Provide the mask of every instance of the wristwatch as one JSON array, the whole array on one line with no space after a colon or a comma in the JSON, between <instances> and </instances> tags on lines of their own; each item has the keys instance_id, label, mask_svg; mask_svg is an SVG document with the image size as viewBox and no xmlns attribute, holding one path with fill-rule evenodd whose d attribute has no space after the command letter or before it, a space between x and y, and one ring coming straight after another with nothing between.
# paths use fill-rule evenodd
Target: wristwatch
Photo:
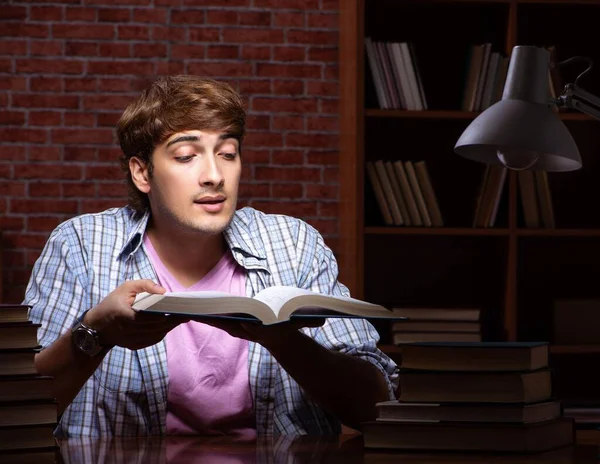
<instances>
[{"instance_id":1,"label":"wristwatch","mask_svg":"<svg viewBox=\"0 0 600 464\"><path fill-rule=\"evenodd\" d=\"M73 343L80 351L89 356L95 356L101 353L104 348L100 343L97 331L83 323L84 318L88 311L85 311L76 321L71 330Z\"/></svg>"}]
</instances>

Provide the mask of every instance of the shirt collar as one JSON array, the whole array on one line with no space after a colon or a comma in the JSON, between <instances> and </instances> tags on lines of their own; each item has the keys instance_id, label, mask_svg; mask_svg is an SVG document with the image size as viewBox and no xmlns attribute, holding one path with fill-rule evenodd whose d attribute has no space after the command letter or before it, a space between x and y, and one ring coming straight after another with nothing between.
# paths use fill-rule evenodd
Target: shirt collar
<instances>
[{"instance_id":1,"label":"shirt collar","mask_svg":"<svg viewBox=\"0 0 600 464\"><path fill-rule=\"evenodd\" d=\"M224 237L229 247L233 252L237 251L241 252L241 256L236 260L245 267L248 267L244 261L244 257L251 257L264 262L263 265L266 266L266 253L263 242L260 240L253 239L253 235L248 225L236 211L230 224L224 232ZM146 210L143 214L136 213L132 211L131 220L128 228L126 241L118 256L120 258L124 255L130 255L136 253L141 246L143 237L150 217L150 211Z\"/></svg>"}]
</instances>

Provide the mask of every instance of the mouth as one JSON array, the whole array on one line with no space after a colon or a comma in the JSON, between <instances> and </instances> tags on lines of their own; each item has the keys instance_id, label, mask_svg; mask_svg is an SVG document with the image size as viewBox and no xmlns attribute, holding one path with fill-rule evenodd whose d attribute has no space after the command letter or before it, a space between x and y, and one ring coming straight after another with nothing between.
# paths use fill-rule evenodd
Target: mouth
<instances>
[{"instance_id":1,"label":"mouth","mask_svg":"<svg viewBox=\"0 0 600 464\"><path fill-rule=\"evenodd\" d=\"M194 203L198 204L215 205L226 202L225 201L225 197L221 196L217 196L213 197L203 197L199 199L194 201Z\"/></svg>"}]
</instances>

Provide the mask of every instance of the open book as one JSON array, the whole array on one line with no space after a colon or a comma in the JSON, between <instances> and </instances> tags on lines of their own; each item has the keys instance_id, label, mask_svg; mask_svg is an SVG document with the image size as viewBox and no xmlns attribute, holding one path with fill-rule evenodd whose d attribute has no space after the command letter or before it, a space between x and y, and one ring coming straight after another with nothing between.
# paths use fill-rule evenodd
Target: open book
<instances>
[{"instance_id":1,"label":"open book","mask_svg":"<svg viewBox=\"0 0 600 464\"><path fill-rule=\"evenodd\" d=\"M259 321L266 325L283 322L295 317L335 317L403 319L382 306L349 297L326 295L295 287L275 286L264 289L253 297L237 296L222 292L203 291L187 292L168 292L162 295L143 293L137 295L132 308L139 311L156 312L164 314L178 314L189 315L194 318L207 317L217 317Z\"/></svg>"}]
</instances>

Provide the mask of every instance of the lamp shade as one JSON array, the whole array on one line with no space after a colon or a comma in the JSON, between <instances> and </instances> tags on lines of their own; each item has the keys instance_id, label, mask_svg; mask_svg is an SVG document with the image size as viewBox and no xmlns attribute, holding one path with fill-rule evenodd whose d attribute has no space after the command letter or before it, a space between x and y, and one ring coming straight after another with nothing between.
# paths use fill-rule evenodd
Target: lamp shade
<instances>
[{"instance_id":1,"label":"lamp shade","mask_svg":"<svg viewBox=\"0 0 600 464\"><path fill-rule=\"evenodd\" d=\"M553 171L569 171L579 169L582 165L579 151L572 136L558 115L549 105L549 53L545 48L529 46L516 46L512 53L502 99L484 111L467 127L458 140L454 148L455 153L466 158L488 164L500 164L513 169L523 169Z\"/></svg>"}]
</instances>

